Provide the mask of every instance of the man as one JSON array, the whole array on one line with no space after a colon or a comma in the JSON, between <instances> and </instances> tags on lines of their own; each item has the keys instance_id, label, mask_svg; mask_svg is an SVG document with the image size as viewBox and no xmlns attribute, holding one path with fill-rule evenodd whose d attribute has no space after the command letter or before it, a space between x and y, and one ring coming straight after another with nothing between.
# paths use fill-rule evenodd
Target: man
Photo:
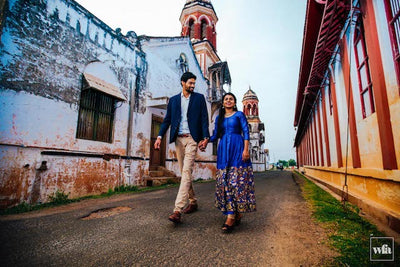
<instances>
[{"instance_id":1,"label":"man","mask_svg":"<svg viewBox=\"0 0 400 267\"><path fill-rule=\"evenodd\" d=\"M181 173L181 181L175 204L174 213L169 216L169 220L175 223L181 223L181 213L191 213L197 210L198 206L193 188L192 179L192 174L197 148L204 151L207 146L209 138L208 121L208 113L204 95L194 92L196 77L192 72L185 72L181 77L182 92L172 97L168 103L167 112L160 129L157 139L154 144L155 149L160 149L161 140L170 126L170 143L175 142L176 153ZM189 199L189 205L184 209Z\"/></svg>"}]
</instances>

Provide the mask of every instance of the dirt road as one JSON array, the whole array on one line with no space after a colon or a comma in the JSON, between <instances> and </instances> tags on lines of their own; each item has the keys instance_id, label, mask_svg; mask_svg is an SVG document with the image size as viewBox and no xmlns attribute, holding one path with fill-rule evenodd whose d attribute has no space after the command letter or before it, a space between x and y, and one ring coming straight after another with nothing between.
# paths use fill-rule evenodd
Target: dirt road
<instances>
[{"instance_id":1,"label":"dirt road","mask_svg":"<svg viewBox=\"0 0 400 267\"><path fill-rule=\"evenodd\" d=\"M105 199L88 200L61 207L20 215L4 216L0 217L0 255L2 266L179 266L317 266L325 264L336 254L326 244L326 233L312 220L310 211L289 171L271 171L256 175L257 212L245 214L241 225L231 234L223 234L220 229L224 219L218 210L213 206L214 196L214 182L194 184L199 202L199 212L183 216L183 224L176 226L166 219L172 210L177 188L173 188L145 193L120 195ZM114 216L85 220L81 219L97 209L120 207L114 210Z\"/></svg>"}]
</instances>

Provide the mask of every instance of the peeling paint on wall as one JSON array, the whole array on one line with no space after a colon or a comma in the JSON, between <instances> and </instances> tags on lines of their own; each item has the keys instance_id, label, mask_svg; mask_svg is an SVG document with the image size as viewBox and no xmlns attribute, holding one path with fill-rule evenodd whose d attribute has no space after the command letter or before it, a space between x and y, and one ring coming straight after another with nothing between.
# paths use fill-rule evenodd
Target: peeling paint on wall
<instances>
[{"instance_id":1,"label":"peeling paint on wall","mask_svg":"<svg viewBox=\"0 0 400 267\"><path fill-rule=\"evenodd\" d=\"M76 133L84 69L90 62L99 61L109 66L115 73L123 95L129 98L131 90L144 90L144 76L137 79L137 75L145 75L146 63L144 55L136 45L134 35L124 36L113 30L95 17L74 1L57 0L47 1L18 0L9 2L2 23L2 33L0 41L0 97L1 101L0 114L2 121L0 128L1 165L0 198L2 208L23 202L35 203L48 201L48 197L58 190L70 193L70 198L104 192L125 182L124 166L126 161L121 158L126 156L129 102L120 102L116 108L113 129L113 139L111 143L106 143L80 139L76 139ZM133 185L143 174L139 172L136 176L129 174L129 180ZM42 154L47 151L54 152L57 156Z\"/></svg>"},{"instance_id":2,"label":"peeling paint on wall","mask_svg":"<svg viewBox=\"0 0 400 267\"><path fill-rule=\"evenodd\" d=\"M166 99L180 92L180 82L181 70L176 62L182 52L188 56L188 68L197 76L196 91L206 95L208 86L195 57L189 37L153 38L137 38L134 32L128 32L126 36L110 28L74 1L64 0L16 0L10 1L1 26L0 51L0 116L2 120L0 127L0 209L24 202L33 203L46 202L57 190L68 194L71 198L102 193L122 184L140 184L149 171L151 121L152 115L165 116L165 107L150 107L145 100L159 97ZM111 143L77 138L77 127L85 68L92 62L100 62L110 68L115 75L122 95L128 100L116 102ZM210 163L195 163L194 177L208 179L216 174L210 145L199 158ZM166 162L166 167L176 173L180 173L177 160ZM166 159L176 159L173 144L167 147ZM132 144L128 143L128 136L132 136ZM207 102L207 109L211 111L211 104Z\"/></svg>"}]
</instances>

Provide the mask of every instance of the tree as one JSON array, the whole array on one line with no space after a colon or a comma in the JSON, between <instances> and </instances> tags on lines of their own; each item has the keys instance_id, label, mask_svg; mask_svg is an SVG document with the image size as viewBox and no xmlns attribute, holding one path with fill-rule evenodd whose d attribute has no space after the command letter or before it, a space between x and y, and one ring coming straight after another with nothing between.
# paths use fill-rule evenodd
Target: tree
<instances>
[{"instance_id":1,"label":"tree","mask_svg":"<svg viewBox=\"0 0 400 267\"><path fill-rule=\"evenodd\" d=\"M285 166L283 167L288 168L290 166L296 166L296 161L293 159L289 159L289 161L284 160L280 160L279 159L278 164L282 164L282 166Z\"/></svg>"},{"instance_id":2,"label":"tree","mask_svg":"<svg viewBox=\"0 0 400 267\"><path fill-rule=\"evenodd\" d=\"M279 160L278 163L283 163L281 164L285 167L288 167L289 166L287 161L283 160Z\"/></svg>"}]
</instances>

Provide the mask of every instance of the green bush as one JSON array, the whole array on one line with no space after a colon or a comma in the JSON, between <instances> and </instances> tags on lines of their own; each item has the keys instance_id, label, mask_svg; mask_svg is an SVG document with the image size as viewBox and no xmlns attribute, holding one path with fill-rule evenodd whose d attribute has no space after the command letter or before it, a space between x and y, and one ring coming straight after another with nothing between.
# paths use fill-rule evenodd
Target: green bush
<instances>
[{"instance_id":1,"label":"green bush","mask_svg":"<svg viewBox=\"0 0 400 267\"><path fill-rule=\"evenodd\" d=\"M54 195L49 196L49 202L52 204L62 204L69 203L72 201L68 198L69 196L69 192L67 195L63 190L62 192L58 190L53 194Z\"/></svg>"},{"instance_id":2,"label":"green bush","mask_svg":"<svg viewBox=\"0 0 400 267\"><path fill-rule=\"evenodd\" d=\"M114 192L133 192L138 191L138 187L133 185L122 185L114 188Z\"/></svg>"}]
</instances>

